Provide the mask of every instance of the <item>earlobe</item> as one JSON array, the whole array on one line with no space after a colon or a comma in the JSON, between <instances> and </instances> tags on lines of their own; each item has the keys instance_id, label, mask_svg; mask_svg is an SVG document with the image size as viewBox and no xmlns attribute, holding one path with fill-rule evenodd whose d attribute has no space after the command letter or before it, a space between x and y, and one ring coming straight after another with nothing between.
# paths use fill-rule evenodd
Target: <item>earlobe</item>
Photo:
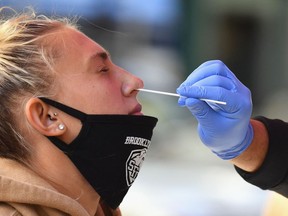
<instances>
[{"instance_id":1,"label":"earlobe","mask_svg":"<svg viewBox=\"0 0 288 216\"><path fill-rule=\"evenodd\" d=\"M65 132L66 128L57 114L54 108L48 105L41 100L37 98L30 98L26 104L25 110L25 114L28 121L34 129L35 129L42 134L46 136L57 136L61 135Z\"/></svg>"}]
</instances>

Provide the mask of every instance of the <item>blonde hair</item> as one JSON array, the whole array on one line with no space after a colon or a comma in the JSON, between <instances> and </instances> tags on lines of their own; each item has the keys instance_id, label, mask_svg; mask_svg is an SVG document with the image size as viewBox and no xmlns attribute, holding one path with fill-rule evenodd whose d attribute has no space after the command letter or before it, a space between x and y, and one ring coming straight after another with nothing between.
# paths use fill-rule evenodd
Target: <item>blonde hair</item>
<instances>
[{"instance_id":1,"label":"blonde hair","mask_svg":"<svg viewBox=\"0 0 288 216\"><path fill-rule=\"evenodd\" d=\"M21 13L13 13L12 16L2 17L7 8L1 8L0 11L0 36L0 157L11 158L22 162L27 160L29 156L29 148L22 135L20 129L16 122L17 116L24 115L23 105L28 98L32 96L47 96L51 90L52 83L54 78L53 73L53 65L59 54L56 44L46 40L48 35L60 29L67 27L77 28L74 21L66 18L64 19L49 18L45 16L37 16L32 9Z\"/></svg>"}]
</instances>

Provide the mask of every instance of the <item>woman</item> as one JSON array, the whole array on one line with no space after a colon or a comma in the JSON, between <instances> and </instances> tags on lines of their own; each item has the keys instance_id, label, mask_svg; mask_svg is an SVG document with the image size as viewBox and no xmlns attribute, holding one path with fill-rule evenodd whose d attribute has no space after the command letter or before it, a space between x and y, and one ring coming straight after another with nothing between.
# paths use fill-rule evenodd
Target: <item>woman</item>
<instances>
[{"instance_id":1,"label":"woman","mask_svg":"<svg viewBox=\"0 0 288 216\"><path fill-rule=\"evenodd\" d=\"M142 115L141 106L136 100L137 89L143 87L143 81L115 65L111 60L109 53L101 46L87 37L79 31L74 23L68 20L53 20L43 16L36 16L32 11L1 20L0 29L0 119L0 191L0 215L78 215L121 215L119 205L136 177L150 143L153 129L158 119Z\"/></svg>"}]
</instances>

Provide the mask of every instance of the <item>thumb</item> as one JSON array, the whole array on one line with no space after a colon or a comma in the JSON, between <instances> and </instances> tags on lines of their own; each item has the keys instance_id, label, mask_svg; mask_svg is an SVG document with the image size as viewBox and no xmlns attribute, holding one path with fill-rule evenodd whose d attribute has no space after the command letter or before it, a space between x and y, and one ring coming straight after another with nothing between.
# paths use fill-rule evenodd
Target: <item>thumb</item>
<instances>
[{"instance_id":1,"label":"thumb","mask_svg":"<svg viewBox=\"0 0 288 216\"><path fill-rule=\"evenodd\" d=\"M205 102L198 99L191 98L187 98L185 101L185 104L188 109L192 114L194 116L199 120L202 119L207 118L207 117L211 111L211 107Z\"/></svg>"}]
</instances>

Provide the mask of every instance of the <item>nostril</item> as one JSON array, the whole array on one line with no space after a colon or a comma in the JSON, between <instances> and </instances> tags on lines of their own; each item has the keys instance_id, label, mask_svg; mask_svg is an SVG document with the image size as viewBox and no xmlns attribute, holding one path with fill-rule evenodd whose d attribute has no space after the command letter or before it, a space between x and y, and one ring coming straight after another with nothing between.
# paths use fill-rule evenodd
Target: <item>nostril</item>
<instances>
[{"instance_id":1,"label":"nostril","mask_svg":"<svg viewBox=\"0 0 288 216\"><path fill-rule=\"evenodd\" d=\"M144 87L144 83L143 82L140 78L133 76L133 79L131 79L127 82L124 82L122 85L122 91L123 95L127 96L131 96L133 93L134 95L138 93L137 89L142 88Z\"/></svg>"}]
</instances>

